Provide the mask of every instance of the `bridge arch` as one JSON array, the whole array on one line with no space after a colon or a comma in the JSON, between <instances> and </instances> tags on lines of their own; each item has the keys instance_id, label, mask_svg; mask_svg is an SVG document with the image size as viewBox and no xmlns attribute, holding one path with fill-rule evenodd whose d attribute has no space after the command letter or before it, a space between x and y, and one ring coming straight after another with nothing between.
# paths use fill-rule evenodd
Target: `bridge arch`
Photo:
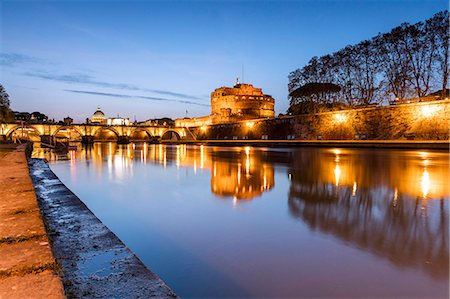
<instances>
[{"instance_id":1,"label":"bridge arch","mask_svg":"<svg viewBox=\"0 0 450 299\"><path fill-rule=\"evenodd\" d=\"M160 137L162 141L163 140L167 140L178 141L182 139L179 131L175 129L167 129L162 132Z\"/></svg>"},{"instance_id":2,"label":"bridge arch","mask_svg":"<svg viewBox=\"0 0 450 299\"><path fill-rule=\"evenodd\" d=\"M106 127L100 127L92 133L92 137L93 136L95 141L117 141L119 138L120 134L114 128L104 126Z\"/></svg>"},{"instance_id":3,"label":"bridge arch","mask_svg":"<svg viewBox=\"0 0 450 299\"><path fill-rule=\"evenodd\" d=\"M144 141L151 141L154 137L147 129L143 128L134 128L130 133L129 137L133 142L133 140ZM143 133L145 134L142 134Z\"/></svg>"},{"instance_id":4,"label":"bridge arch","mask_svg":"<svg viewBox=\"0 0 450 299\"><path fill-rule=\"evenodd\" d=\"M38 129L32 126L28 125L18 125L9 129L7 134L5 135L8 139L13 137L20 138L28 139L32 141L40 141L41 133ZM17 133L20 131L20 134Z\"/></svg>"},{"instance_id":5,"label":"bridge arch","mask_svg":"<svg viewBox=\"0 0 450 299\"><path fill-rule=\"evenodd\" d=\"M54 137L59 137L58 134L61 133L62 130L70 130L69 132L69 136L63 136L70 139L68 140L80 140L82 136L86 135L80 130L80 129L73 125L62 125L55 130L52 135ZM74 137L70 131L75 131L78 136Z\"/></svg>"},{"instance_id":6,"label":"bridge arch","mask_svg":"<svg viewBox=\"0 0 450 299\"><path fill-rule=\"evenodd\" d=\"M10 137L13 132L19 128L21 128L21 125L14 125L12 126L8 128L7 128L6 132L6 136L9 137Z\"/></svg>"}]
</instances>

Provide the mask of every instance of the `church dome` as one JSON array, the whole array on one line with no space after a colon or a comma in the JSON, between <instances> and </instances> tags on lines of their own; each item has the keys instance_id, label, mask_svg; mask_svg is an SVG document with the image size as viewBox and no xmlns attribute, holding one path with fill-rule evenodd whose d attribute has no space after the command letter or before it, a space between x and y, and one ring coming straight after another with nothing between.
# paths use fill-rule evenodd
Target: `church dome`
<instances>
[{"instance_id":1,"label":"church dome","mask_svg":"<svg viewBox=\"0 0 450 299\"><path fill-rule=\"evenodd\" d=\"M94 113L91 119L91 122L96 123L103 123L106 119L105 115L100 109L100 107L98 107L96 111Z\"/></svg>"},{"instance_id":2,"label":"church dome","mask_svg":"<svg viewBox=\"0 0 450 299\"><path fill-rule=\"evenodd\" d=\"M105 114L100 110L98 110L94 112L93 116L101 117L105 117Z\"/></svg>"},{"instance_id":3,"label":"church dome","mask_svg":"<svg viewBox=\"0 0 450 299\"><path fill-rule=\"evenodd\" d=\"M93 116L105 116L105 114L100 110L100 106L99 105L97 109L94 113Z\"/></svg>"}]
</instances>

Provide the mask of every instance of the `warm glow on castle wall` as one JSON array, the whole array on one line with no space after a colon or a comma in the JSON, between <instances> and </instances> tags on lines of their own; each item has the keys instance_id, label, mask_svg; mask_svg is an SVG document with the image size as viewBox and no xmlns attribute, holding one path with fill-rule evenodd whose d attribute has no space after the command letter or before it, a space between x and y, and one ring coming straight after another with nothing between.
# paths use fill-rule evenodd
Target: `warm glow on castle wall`
<instances>
[{"instance_id":1,"label":"warm glow on castle wall","mask_svg":"<svg viewBox=\"0 0 450 299\"><path fill-rule=\"evenodd\" d=\"M334 119L336 123L342 123L346 121L347 120L347 116L345 114L341 113L338 113L334 114Z\"/></svg>"},{"instance_id":2,"label":"warm glow on castle wall","mask_svg":"<svg viewBox=\"0 0 450 299\"><path fill-rule=\"evenodd\" d=\"M434 116L439 113L442 109L442 107L438 105L424 105L420 107L420 112L421 116L426 118Z\"/></svg>"},{"instance_id":3,"label":"warm glow on castle wall","mask_svg":"<svg viewBox=\"0 0 450 299\"><path fill-rule=\"evenodd\" d=\"M244 121L248 119L269 118L273 118L275 101L272 96L264 94L261 88L256 88L249 84L245 84L237 82L233 87L221 87L214 90L211 94L211 112L210 116L206 116L194 118L182 118L174 120L177 127L197 127L208 126L214 124L226 123Z\"/></svg>"}]
</instances>

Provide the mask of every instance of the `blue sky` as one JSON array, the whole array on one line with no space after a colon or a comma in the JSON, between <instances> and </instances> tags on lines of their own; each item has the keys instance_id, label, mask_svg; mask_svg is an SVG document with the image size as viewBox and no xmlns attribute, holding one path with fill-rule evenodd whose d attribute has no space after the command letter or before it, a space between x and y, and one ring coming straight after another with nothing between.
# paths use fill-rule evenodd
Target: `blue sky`
<instances>
[{"instance_id":1,"label":"blue sky","mask_svg":"<svg viewBox=\"0 0 450 299\"><path fill-rule=\"evenodd\" d=\"M356 43L405 22L412 23L427 19L437 12L448 8L448 2L444 0L398 1L345 1L95 1L16 1L0 0L0 68L0 81L10 95L13 110L28 111L40 111L57 120L69 115L77 121L83 121L93 113L99 104L107 116L119 115L133 119L143 120L155 117L184 117L187 110L190 117L210 114L209 94L219 86L231 86L240 75L244 64L244 81L262 89L267 94L271 94L276 100L276 113L284 113L288 106L287 75L292 71L304 65L312 57L334 52L347 45Z\"/></svg>"}]
</instances>

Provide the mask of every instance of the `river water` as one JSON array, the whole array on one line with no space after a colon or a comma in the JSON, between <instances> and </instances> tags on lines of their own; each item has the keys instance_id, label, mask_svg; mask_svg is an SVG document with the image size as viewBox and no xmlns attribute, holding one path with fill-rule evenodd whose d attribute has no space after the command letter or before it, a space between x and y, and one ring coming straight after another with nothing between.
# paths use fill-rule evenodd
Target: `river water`
<instances>
[{"instance_id":1,"label":"river water","mask_svg":"<svg viewBox=\"0 0 450 299\"><path fill-rule=\"evenodd\" d=\"M105 224L181 297L255 297L393 297L448 298L449 260L449 156L448 152L389 150L361 150L357 149L217 147L176 145L172 146L140 144L118 145L111 143L101 143L62 156L37 148L33 156L47 158L53 171Z\"/></svg>"}]
</instances>

